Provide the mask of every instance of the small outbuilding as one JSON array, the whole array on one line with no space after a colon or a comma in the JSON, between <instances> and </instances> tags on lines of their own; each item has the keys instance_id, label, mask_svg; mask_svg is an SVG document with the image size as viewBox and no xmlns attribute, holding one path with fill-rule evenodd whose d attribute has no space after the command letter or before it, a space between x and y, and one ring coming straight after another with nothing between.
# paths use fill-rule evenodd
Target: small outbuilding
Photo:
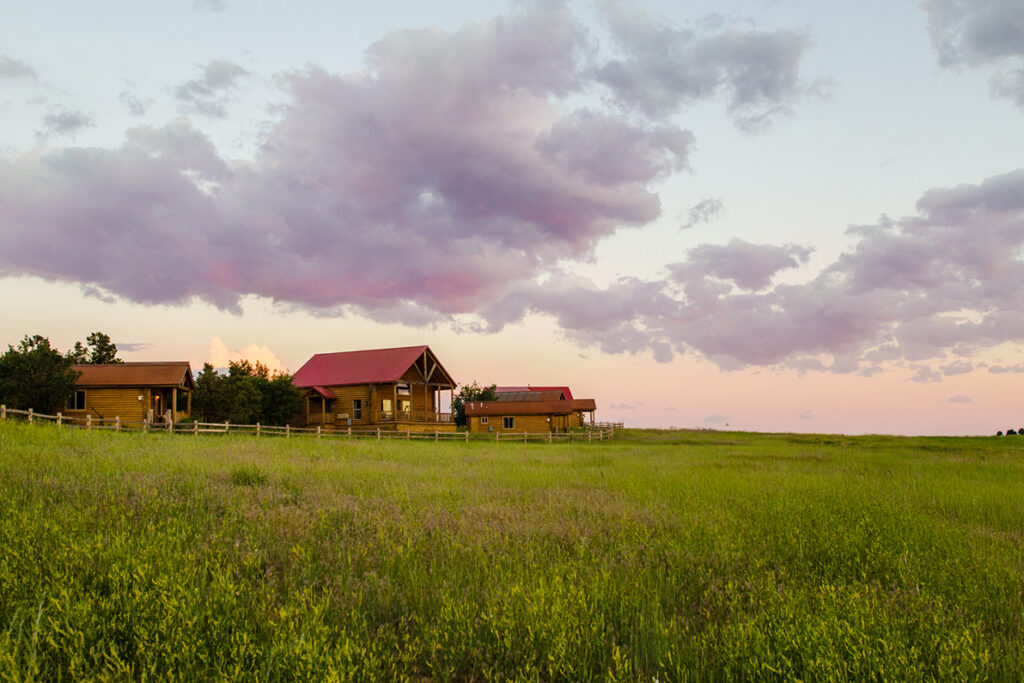
<instances>
[{"instance_id":1,"label":"small outbuilding","mask_svg":"<svg viewBox=\"0 0 1024 683\"><path fill-rule=\"evenodd\" d=\"M129 362L113 364L76 364L71 368L79 373L74 393L62 410L66 416L76 418L91 417L98 420L120 418L125 421L140 421L165 422L168 418L174 423L191 416L191 400L195 386L190 364L186 361L167 362Z\"/></svg>"},{"instance_id":2,"label":"small outbuilding","mask_svg":"<svg viewBox=\"0 0 1024 683\"><path fill-rule=\"evenodd\" d=\"M535 433L562 432L594 424L595 399L557 399L553 400L512 400L478 401L464 403L468 431L475 433L520 433L524 432Z\"/></svg>"}]
</instances>

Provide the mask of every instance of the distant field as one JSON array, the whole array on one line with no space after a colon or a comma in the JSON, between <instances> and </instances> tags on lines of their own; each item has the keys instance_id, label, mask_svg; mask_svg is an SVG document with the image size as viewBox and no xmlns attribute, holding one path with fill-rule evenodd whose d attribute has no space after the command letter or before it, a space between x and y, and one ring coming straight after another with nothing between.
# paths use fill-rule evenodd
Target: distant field
<instances>
[{"instance_id":1,"label":"distant field","mask_svg":"<svg viewBox=\"0 0 1024 683\"><path fill-rule=\"evenodd\" d=\"M291 440L102 433L0 422L0 680L106 679L565 680L1019 680L1024 668L1024 438L892 438L623 430L613 442L575 445Z\"/></svg>"}]
</instances>

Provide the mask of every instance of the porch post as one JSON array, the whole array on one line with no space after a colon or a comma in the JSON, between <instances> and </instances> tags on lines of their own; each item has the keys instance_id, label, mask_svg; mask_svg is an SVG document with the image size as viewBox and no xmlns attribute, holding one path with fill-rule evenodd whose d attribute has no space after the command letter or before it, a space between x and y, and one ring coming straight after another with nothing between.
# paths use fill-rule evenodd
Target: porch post
<instances>
[{"instance_id":1,"label":"porch post","mask_svg":"<svg viewBox=\"0 0 1024 683\"><path fill-rule=\"evenodd\" d=\"M192 391L188 391L186 395L186 409L189 417L191 417L191 413Z\"/></svg>"},{"instance_id":2,"label":"porch post","mask_svg":"<svg viewBox=\"0 0 1024 683\"><path fill-rule=\"evenodd\" d=\"M321 425L326 425L326 399L321 395L322 410L322 414Z\"/></svg>"}]
</instances>

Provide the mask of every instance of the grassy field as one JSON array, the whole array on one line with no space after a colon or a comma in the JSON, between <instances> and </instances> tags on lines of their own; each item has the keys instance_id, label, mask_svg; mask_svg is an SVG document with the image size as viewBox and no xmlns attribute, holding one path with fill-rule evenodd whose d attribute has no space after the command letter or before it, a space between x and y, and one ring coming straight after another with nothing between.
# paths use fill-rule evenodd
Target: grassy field
<instances>
[{"instance_id":1,"label":"grassy field","mask_svg":"<svg viewBox=\"0 0 1024 683\"><path fill-rule=\"evenodd\" d=\"M355 442L98 433L0 422L0 680L64 679L597 680L1020 680L1024 666L1024 439L848 437L701 432L622 432L614 442L567 445Z\"/></svg>"}]
</instances>

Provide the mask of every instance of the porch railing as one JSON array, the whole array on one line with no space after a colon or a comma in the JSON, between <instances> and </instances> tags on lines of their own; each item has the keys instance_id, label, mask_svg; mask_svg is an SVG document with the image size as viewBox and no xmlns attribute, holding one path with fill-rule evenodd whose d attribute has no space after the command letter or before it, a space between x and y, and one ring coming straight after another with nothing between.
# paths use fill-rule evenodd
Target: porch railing
<instances>
[{"instance_id":1,"label":"porch railing","mask_svg":"<svg viewBox=\"0 0 1024 683\"><path fill-rule=\"evenodd\" d=\"M378 413L378 422L398 422L421 423L433 423L448 424L453 422L452 413L448 412L402 411L393 411L382 411Z\"/></svg>"}]
</instances>

